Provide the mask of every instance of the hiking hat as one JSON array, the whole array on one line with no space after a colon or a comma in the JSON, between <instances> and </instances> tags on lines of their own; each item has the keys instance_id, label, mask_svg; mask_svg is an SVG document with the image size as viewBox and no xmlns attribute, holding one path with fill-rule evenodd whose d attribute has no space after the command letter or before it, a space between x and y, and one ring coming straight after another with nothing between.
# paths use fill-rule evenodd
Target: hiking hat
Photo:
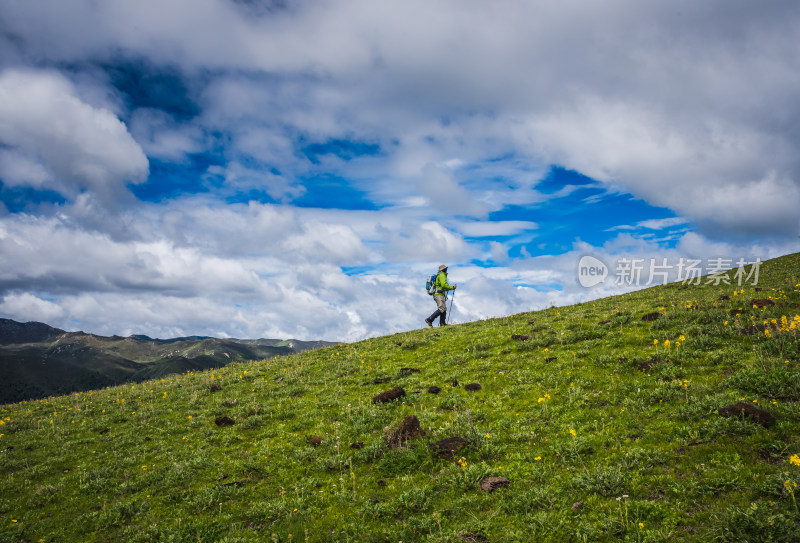
<instances>
[{"instance_id":1,"label":"hiking hat","mask_svg":"<svg viewBox=\"0 0 800 543\"><path fill-rule=\"evenodd\" d=\"M448 267L447 266L443 264L444 265L440 265L438 269L439 271L443 271L447 270Z\"/></svg>"}]
</instances>

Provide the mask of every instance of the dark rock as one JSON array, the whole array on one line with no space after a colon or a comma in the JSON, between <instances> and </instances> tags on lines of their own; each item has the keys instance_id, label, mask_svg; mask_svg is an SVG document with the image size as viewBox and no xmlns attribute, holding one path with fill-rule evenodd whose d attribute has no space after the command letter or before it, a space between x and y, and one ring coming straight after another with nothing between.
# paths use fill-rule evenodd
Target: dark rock
<instances>
[{"instance_id":1,"label":"dark rock","mask_svg":"<svg viewBox=\"0 0 800 543\"><path fill-rule=\"evenodd\" d=\"M281 383L283 381L283 377L280 377L275 380L276 384Z\"/></svg>"},{"instance_id":2,"label":"dark rock","mask_svg":"<svg viewBox=\"0 0 800 543\"><path fill-rule=\"evenodd\" d=\"M750 307L754 306L760 308L762 307L773 306L775 305L775 302L771 300L767 299L753 299L750 303Z\"/></svg>"},{"instance_id":3,"label":"dark rock","mask_svg":"<svg viewBox=\"0 0 800 543\"><path fill-rule=\"evenodd\" d=\"M439 394L437 393L441 392L441 388L436 386L432 386L428 389L428 393L435 394Z\"/></svg>"},{"instance_id":4,"label":"dark rock","mask_svg":"<svg viewBox=\"0 0 800 543\"><path fill-rule=\"evenodd\" d=\"M459 537L466 542L473 543L489 543L489 539L485 536L481 534L466 533L459 536Z\"/></svg>"},{"instance_id":5,"label":"dark rock","mask_svg":"<svg viewBox=\"0 0 800 543\"><path fill-rule=\"evenodd\" d=\"M395 344L398 346L402 346L403 344L403 342L396 342Z\"/></svg>"},{"instance_id":6,"label":"dark rock","mask_svg":"<svg viewBox=\"0 0 800 543\"><path fill-rule=\"evenodd\" d=\"M235 420L230 417L226 416L222 416L224 417L216 417L215 420L216 425L222 427L231 426L235 424Z\"/></svg>"},{"instance_id":7,"label":"dark rock","mask_svg":"<svg viewBox=\"0 0 800 543\"><path fill-rule=\"evenodd\" d=\"M761 292L763 289L760 287L756 287L755 290L757 292Z\"/></svg>"},{"instance_id":8,"label":"dark rock","mask_svg":"<svg viewBox=\"0 0 800 543\"><path fill-rule=\"evenodd\" d=\"M766 427L773 425L775 421L774 416L768 412L749 403L741 402L736 403L736 404L718 409L719 414L725 417L749 416L756 422Z\"/></svg>"},{"instance_id":9,"label":"dark rock","mask_svg":"<svg viewBox=\"0 0 800 543\"><path fill-rule=\"evenodd\" d=\"M420 373L421 371L420 369L416 368L404 367L399 370L399 375L401 376L405 376L409 375L413 373Z\"/></svg>"},{"instance_id":10,"label":"dark rock","mask_svg":"<svg viewBox=\"0 0 800 543\"><path fill-rule=\"evenodd\" d=\"M719 295L719 300L722 301L726 301L730 300L730 297L727 295L721 295L720 297Z\"/></svg>"},{"instance_id":11,"label":"dark rock","mask_svg":"<svg viewBox=\"0 0 800 543\"><path fill-rule=\"evenodd\" d=\"M350 447L353 449L360 449L364 447L364 446L363 442L357 441L359 442L354 442L350 444Z\"/></svg>"},{"instance_id":12,"label":"dark rock","mask_svg":"<svg viewBox=\"0 0 800 543\"><path fill-rule=\"evenodd\" d=\"M729 313L734 316L738 316L743 314L743 310L741 309L733 309L729 310Z\"/></svg>"},{"instance_id":13,"label":"dark rock","mask_svg":"<svg viewBox=\"0 0 800 543\"><path fill-rule=\"evenodd\" d=\"M577 510L581 509L584 505L584 502L580 501L578 501L573 504L571 508L573 510Z\"/></svg>"},{"instance_id":14,"label":"dark rock","mask_svg":"<svg viewBox=\"0 0 800 543\"><path fill-rule=\"evenodd\" d=\"M452 382L452 387L454 387L454 388L459 386L458 380L457 379L453 379Z\"/></svg>"},{"instance_id":15,"label":"dark rock","mask_svg":"<svg viewBox=\"0 0 800 543\"><path fill-rule=\"evenodd\" d=\"M321 438L317 436L311 436L308 441L308 443L314 447L318 447L322 442Z\"/></svg>"},{"instance_id":16,"label":"dark rock","mask_svg":"<svg viewBox=\"0 0 800 543\"><path fill-rule=\"evenodd\" d=\"M411 415L404 418L401 422L398 428L392 431L387 438L387 446L391 449L398 448L411 439L423 436L425 432L421 427L418 418L415 416Z\"/></svg>"},{"instance_id":17,"label":"dark rock","mask_svg":"<svg viewBox=\"0 0 800 543\"><path fill-rule=\"evenodd\" d=\"M452 459L456 453L468 445L468 441L460 437L451 437L435 442L430 445L431 449L441 458L448 459Z\"/></svg>"},{"instance_id":18,"label":"dark rock","mask_svg":"<svg viewBox=\"0 0 800 543\"><path fill-rule=\"evenodd\" d=\"M218 384L212 384L209 388L210 393L213 393L221 390L221 386Z\"/></svg>"},{"instance_id":19,"label":"dark rock","mask_svg":"<svg viewBox=\"0 0 800 543\"><path fill-rule=\"evenodd\" d=\"M506 487L510 484L510 480L504 477L490 477L483 479L480 483L480 488L487 492L492 492L500 488Z\"/></svg>"},{"instance_id":20,"label":"dark rock","mask_svg":"<svg viewBox=\"0 0 800 543\"><path fill-rule=\"evenodd\" d=\"M378 482L377 480L377 485L381 487L385 487L386 485L386 484L385 480L379 480Z\"/></svg>"},{"instance_id":21,"label":"dark rock","mask_svg":"<svg viewBox=\"0 0 800 543\"><path fill-rule=\"evenodd\" d=\"M152 440L149 436L148 436L143 439L147 442L148 442Z\"/></svg>"},{"instance_id":22,"label":"dark rock","mask_svg":"<svg viewBox=\"0 0 800 543\"><path fill-rule=\"evenodd\" d=\"M478 391L482 388L480 384L476 383L470 383L464 386L465 391Z\"/></svg>"},{"instance_id":23,"label":"dark rock","mask_svg":"<svg viewBox=\"0 0 800 543\"><path fill-rule=\"evenodd\" d=\"M642 321L654 321L661 317L661 313L657 312L653 312L643 315L641 318Z\"/></svg>"},{"instance_id":24,"label":"dark rock","mask_svg":"<svg viewBox=\"0 0 800 543\"><path fill-rule=\"evenodd\" d=\"M557 361L557 357L547 357L549 358L545 358L545 362L547 363L551 363Z\"/></svg>"},{"instance_id":25,"label":"dark rock","mask_svg":"<svg viewBox=\"0 0 800 543\"><path fill-rule=\"evenodd\" d=\"M530 339L530 336L528 335L520 335L514 334L516 335L512 335L511 338L516 341L524 341Z\"/></svg>"},{"instance_id":26,"label":"dark rock","mask_svg":"<svg viewBox=\"0 0 800 543\"><path fill-rule=\"evenodd\" d=\"M625 363L629 360L625 357L620 357L618 360L619 363Z\"/></svg>"},{"instance_id":27,"label":"dark rock","mask_svg":"<svg viewBox=\"0 0 800 543\"><path fill-rule=\"evenodd\" d=\"M638 366L640 370L646 373L649 373L653 367L663 362L658 359L651 359L644 362L639 363Z\"/></svg>"},{"instance_id":28,"label":"dark rock","mask_svg":"<svg viewBox=\"0 0 800 543\"><path fill-rule=\"evenodd\" d=\"M602 321L601 321L597 324L602 325L608 324L612 321L608 320L604 320Z\"/></svg>"},{"instance_id":29,"label":"dark rock","mask_svg":"<svg viewBox=\"0 0 800 543\"><path fill-rule=\"evenodd\" d=\"M373 403L385 403L396 400L406 395L405 390L401 387L396 387L396 388L386 391L373 397Z\"/></svg>"}]
</instances>

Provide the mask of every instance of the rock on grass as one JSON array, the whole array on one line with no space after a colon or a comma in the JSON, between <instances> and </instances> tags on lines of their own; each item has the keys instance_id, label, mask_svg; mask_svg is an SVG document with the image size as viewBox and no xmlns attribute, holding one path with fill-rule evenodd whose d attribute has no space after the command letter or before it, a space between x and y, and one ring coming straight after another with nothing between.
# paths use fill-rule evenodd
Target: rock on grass
<instances>
[{"instance_id":1,"label":"rock on grass","mask_svg":"<svg viewBox=\"0 0 800 543\"><path fill-rule=\"evenodd\" d=\"M396 388L386 391L373 397L373 403L385 403L396 400L406 395L405 390L401 387L396 387Z\"/></svg>"},{"instance_id":2,"label":"rock on grass","mask_svg":"<svg viewBox=\"0 0 800 543\"><path fill-rule=\"evenodd\" d=\"M774 416L768 412L751 404L739 401L739 402L730 406L719 408L718 411L723 417L732 417L747 416L763 426L768 427L774 424L775 420Z\"/></svg>"}]
</instances>

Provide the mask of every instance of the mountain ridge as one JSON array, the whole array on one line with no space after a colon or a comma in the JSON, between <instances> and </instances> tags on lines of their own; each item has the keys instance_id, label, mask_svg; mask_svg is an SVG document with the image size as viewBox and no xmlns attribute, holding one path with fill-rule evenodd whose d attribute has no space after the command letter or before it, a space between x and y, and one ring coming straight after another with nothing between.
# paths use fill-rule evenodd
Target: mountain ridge
<instances>
[{"instance_id":1,"label":"mountain ridge","mask_svg":"<svg viewBox=\"0 0 800 543\"><path fill-rule=\"evenodd\" d=\"M140 334L128 336L102 336L80 331L71 333L37 321L23 323L0 317L0 404L16 402L152 379L174 374L221 367L233 362L242 362L288 355L336 344L335 342L273 339L263 338L255 339L215 338L207 336L191 336L165 339L153 338Z\"/></svg>"}]
</instances>

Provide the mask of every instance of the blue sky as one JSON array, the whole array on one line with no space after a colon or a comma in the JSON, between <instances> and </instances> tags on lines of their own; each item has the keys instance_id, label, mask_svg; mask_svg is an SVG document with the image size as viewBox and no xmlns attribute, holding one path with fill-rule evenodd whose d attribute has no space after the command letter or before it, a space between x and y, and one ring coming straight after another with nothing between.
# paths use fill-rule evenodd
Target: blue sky
<instances>
[{"instance_id":1,"label":"blue sky","mask_svg":"<svg viewBox=\"0 0 800 543\"><path fill-rule=\"evenodd\" d=\"M271 337L349 341L419 327L434 306L422 287L425 276L445 262L459 288L452 319L460 322L586 300L635 288L612 279L619 259L667 259L672 266L683 259L763 260L798 250L800 195L800 110L796 98L800 89L800 8L795 2L693 1L530 2L509 0L489 5L462 1L426 2L309 1L290 5L266 0L60 1L0 1L0 316L109 335ZM577 263L587 254L606 262L612 278L590 288L580 286Z\"/></svg>"}]
</instances>

